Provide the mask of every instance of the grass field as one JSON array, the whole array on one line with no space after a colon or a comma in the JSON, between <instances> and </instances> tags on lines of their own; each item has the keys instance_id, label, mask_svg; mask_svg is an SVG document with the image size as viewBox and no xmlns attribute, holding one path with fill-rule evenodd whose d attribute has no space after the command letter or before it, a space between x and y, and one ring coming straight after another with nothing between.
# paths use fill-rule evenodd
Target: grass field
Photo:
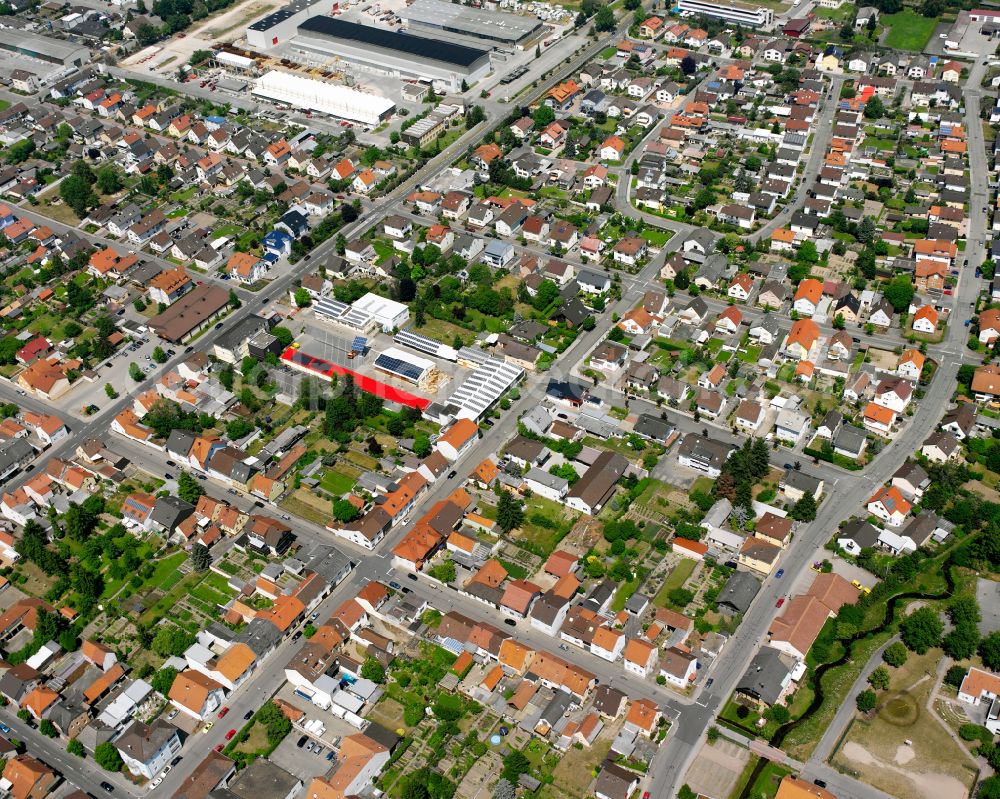
<instances>
[{"instance_id":1,"label":"grass field","mask_svg":"<svg viewBox=\"0 0 1000 799\"><path fill-rule=\"evenodd\" d=\"M975 766L952 739L944 725L927 710L926 703L934 683L935 667L941 656L940 650L930 650L924 657L911 653L903 667L891 670L890 691L881 695L879 708L871 719L856 720L833 762L861 774L864 781L898 797L934 794L943 798L960 796L970 788L975 778Z\"/></svg>"},{"instance_id":2,"label":"grass field","mask_svg":"<svg viewBox=\"0 0 1000 799\"><path fill-rule=\"evenodd\" d=\"M333 469L326 469L320 483L321 487L333 495L340 496L352 490L356 482L356 479Z\"/></svg>"},{"instance_id":3,"label":"grass field","mask_svg":"<svg viewBox=\"0 0 1000 799\"><path fill-rule=\"evenodd\" d=\"M920 52L925 47L937 25L937 18L926 18L909 9L905 9L895 14L882 16L881 23L890 29L883 41L885 46L892 48Z\"/></svg>"},{"instance_id":4,"label":"grass field","mask_svg":"<svg viewBox=\"0 0 1000 799\"><path fill-rule=\"evenodd\" d=\"M696 565L696 561L689 558L683 558L673 570L654 599L654 604L661 607L665 607L669 604L667 597L670 591L683 585L693 572Z\"/></svg>"}]
</instances>

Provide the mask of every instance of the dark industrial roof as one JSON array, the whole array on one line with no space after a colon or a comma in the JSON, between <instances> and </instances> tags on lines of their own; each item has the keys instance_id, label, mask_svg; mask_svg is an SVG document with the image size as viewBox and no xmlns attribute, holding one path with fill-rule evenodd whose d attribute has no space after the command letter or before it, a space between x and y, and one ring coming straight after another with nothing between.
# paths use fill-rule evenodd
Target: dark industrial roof
<instances>
[{"instance_id":1,"label":"dark industrial roof","mask_svg":"<svg viewBox=\"0 0 1000 799\"><path fill-rule=\"evenodd\" d=\"M457 66L469 67L487 55L488 51L467 46L407 33L395 32L324 16L316 16L305 21L299 27L299 33L311 33L350 41L364 45L398 52L403 55L410 55L453 64Z\"/></svg>"}]
</instances>

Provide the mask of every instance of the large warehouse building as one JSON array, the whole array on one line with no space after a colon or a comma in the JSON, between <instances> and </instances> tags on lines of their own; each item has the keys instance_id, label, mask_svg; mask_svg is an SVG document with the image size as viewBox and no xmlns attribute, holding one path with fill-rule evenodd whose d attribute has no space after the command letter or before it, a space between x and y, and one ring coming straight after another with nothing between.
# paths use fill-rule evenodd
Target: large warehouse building
<instances>
[{"instance_id":1,"label":"large warehouse building","mask_svg":"<svg viewBox=\"0 0 1000 799\"><path fill-rule=\"evenodd\" d=\"M335 5L335 0L295 0L291 3L250 25L247 30L247 41L250 46L257 49L266 49L286 42L297 34L298 25L313 16L329 14Z\"/></svg>"},{"instance_id":2,"label":"large warehouse building","mask_svg":"<svg viewBox=\"0 0 1000 799\"><path fill-rule=\"evenodd\" d=\"M501 46L522 48L541 37L546 27L535 17L483 10L440 0L417 0L413 4L404 8L400 13L412 32L420 34L439 36L443 39L491 47Z\"/></svg>"},{"instance_id":3,"label":"large warehouse building","mask_svg":"<svg viewBox=\"0 0 1000 799\"><path fill-rule=\"evenodd\" d=\"M68 67L72 66L79 67L90 60L90 52L87 48L65 41L22 31L8 30L0 39L0 49L24 55L50 63Z\"/></svg>"},{"instance_id":4,"label":"large warehouse building","mask_svg":"<svg viewBox=\"0 0 1000 799\"><path fill-rule=\"evenodd\" d=\"M324 16L314 16L301 23L291 47L307 58L328 60L335 56L369 70L396 77L428 80L448 91L459 91L463 80L472 85L491 71L489 51L412 33L401 33Z\"/></svg>"},{"instance_id":5,"label":"large warehouse building","mask_svg":"<svg viewBox=\"0 0 1000 799\"><path fill-rule=\"evenodd\" d=\"M269 71L254 82L253 94L284 104L370 125L377 125L390 117L395 111L395 104L386 98L368 94L343 86L279 71Z\"/></svg>"}]
</instances>

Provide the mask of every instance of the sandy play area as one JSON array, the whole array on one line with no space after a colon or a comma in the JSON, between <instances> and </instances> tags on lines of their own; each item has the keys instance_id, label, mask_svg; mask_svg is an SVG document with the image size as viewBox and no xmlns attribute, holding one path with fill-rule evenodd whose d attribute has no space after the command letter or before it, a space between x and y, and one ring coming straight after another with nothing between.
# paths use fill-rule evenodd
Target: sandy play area
<instances>
[{"instance_id":1,"label":"sandy play area","mask_svg":"<svg viewBox=\"0 0 1000 799\"><path fill-rule=\"evenodd\" d=\"M891 670L891 689L879 695L879 706L872 717L854 720L844 743L831 760L832 764L885 792L904 799L964 799L973 785L976 765L950 735L950 731L934 711L928 708L928 700L936 681L935 674L940 651L932 650L922 657L911 653L903 667Z\"/></svg>"}]
</instances>

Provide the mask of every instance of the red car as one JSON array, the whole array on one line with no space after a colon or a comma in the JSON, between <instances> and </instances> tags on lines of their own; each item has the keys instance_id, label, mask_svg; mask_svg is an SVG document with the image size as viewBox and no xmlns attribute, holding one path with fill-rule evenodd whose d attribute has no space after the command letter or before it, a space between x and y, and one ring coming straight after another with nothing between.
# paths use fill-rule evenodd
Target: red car
<instances>
[{"instance_id":1,"label":"red car","mask_svg":"<svg viewBox=\"0 0 1000 799\"><path fill-rule=\"evenodd\" d=\"M643 794L643 795L642 799L650 799L650 793L649 791L645 791Z\"/></svg>"},{"instance_id":2,"label":"red car","mask_svg":"<svg viewBox=\"0 0 1000 799\"><path fill-rule=\"evenodd\" d=\"M782 607L785 601L785 597L783 596L779 597L776 603L775 607L778 608Z\"/></svg>"},{"instance_id":3,"label":"red car","mask_svg":"<svg viewBox=\"0 0 1000 799\"><path fill-rule=\"evenodd\" d=\"M230 731L226 733L225 738L227 741L232 739L236 734L236 730L235 729L231 729Z\"/></svg>"},{"instance_id":4,"label":"red car","mask_svg":"<svg viewBox=\"0 0 1000 799\"><path fill-rule=\"evenodd\" d=\"M221 719L222 718L226 716L230 709L227 705L221 708L221 709L218 713L217 717Z\"/></svg>"},{"instance_id":5,"label":"red car","mask_svg":"<svg viewBox=\"0 0 1000 799\"><path fill-rule=\"evenodd\" d=\"M213 747L214 751L219 752L220 752L224 749L223 744L220 743Z\"/></svg>"}]
</instances>

